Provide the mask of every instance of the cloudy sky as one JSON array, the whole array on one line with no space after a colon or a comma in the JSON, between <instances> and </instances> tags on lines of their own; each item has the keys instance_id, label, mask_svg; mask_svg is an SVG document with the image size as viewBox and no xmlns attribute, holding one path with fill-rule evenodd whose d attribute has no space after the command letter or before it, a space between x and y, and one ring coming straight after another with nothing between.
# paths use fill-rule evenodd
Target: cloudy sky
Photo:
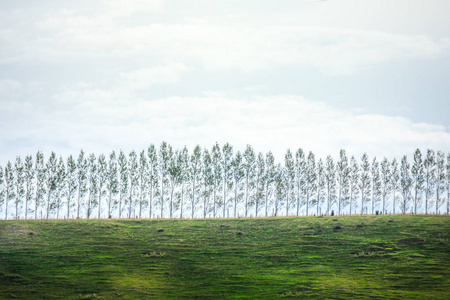
<instances>
[{"instance_id":1,"label":"cloudy sky","mask_svg":"<svg viewBox=\"0 0 450 300\"><path fill-rule=\"evenodd\" d=\"M330 153L336 156L341 147L358 156L365 152L370 155L393 157L412 153L415 148L450 150L450 2L446 0L286 0L282 1L242 0L150 0L128 1L114 0L92 1L48 1L0 0L0 165L15 159L16 155L35 154L37 150L54 151L61 155L77 154L82 147L86 152L105 153L120 149L127 151L144 149L151 143L160 144L164 139L176 147L200 145L209 147L215 142L230 142L240 150L250 143L258 152L272 150L280 161L286 148L311 150L322 157Z\"/></svg>"}]
</instances>

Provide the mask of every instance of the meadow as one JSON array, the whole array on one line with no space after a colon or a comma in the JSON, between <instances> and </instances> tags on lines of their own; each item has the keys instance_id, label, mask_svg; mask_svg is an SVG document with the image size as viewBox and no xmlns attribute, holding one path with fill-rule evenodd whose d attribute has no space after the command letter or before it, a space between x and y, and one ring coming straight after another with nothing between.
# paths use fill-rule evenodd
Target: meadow
<instances>
[{"instance_id":1,"label":"meadow","mask_svg":"<svg viewBox=\"0 0 450 300\"><path fill-rule=\"evenodd\" d=\"M381 215L377 216L342 216L230 219L114 220L34 220L0 221L0 299L217 299L230 298L253 299L293 298L342 299L450 299L450 216L400 215Z\"/></svg>"}]
</instances>

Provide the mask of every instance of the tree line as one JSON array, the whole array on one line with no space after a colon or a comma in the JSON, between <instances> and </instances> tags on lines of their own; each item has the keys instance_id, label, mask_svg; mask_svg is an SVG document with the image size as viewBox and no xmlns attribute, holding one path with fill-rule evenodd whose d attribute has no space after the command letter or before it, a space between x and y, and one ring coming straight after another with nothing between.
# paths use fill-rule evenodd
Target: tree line
<instances>
[{"instance_id":1,"label":"tree line","mask_svg":"<svg viewBox=\"0 0 450 300\"><path fill-rule=\"evenodd\" d=\"M336 162L330 154L325 159L317 158L312 152L306 153L300 148L294 153L287 149L283 163L276 162L272 152L265 153L257 152L248 144L244 152L236 151L228 142L221 147L217 142L211 149L201 148L198 144L191 153L187 148L175 149L165 141L158 148L153 144L141 152L132 151L128 153L112 151L109 156L88 154L81 150L77 157L70 155L65 159L52 152L46 160L42 152L38 151L35 156L17 157L14 163L8 162L5 167L0 166L0 210L4 219L83 218L184 218L323 215L397 213L450 213L450 154L430 149L423 153L418 148L414 153L412 161L405 155L400 161L384 158L379 161L364 154L360 158L348 157L345 150L341 150Z\"/></svg>"}]
</instances>

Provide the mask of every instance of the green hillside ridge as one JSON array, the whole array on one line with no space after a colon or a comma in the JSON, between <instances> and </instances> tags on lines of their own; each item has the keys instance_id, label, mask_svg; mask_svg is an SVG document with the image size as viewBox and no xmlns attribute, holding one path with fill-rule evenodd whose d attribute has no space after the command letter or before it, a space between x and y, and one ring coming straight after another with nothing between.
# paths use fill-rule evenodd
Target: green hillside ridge
<instances>
[{"instance_id":1,"label":"green hillside ridge","mask_svg":"<svg viewBox=\"0 0 450 300\"><path fill-rule=\"evenodd\" d=\"M424 299L448 299L450 290L450 216L383 215L379 216L358 216L238 219L157 220L52 220L0 221L0 299L184 299L188 298L207 299L236 298L268 299L279 298L356 299L361 298Z\"/></svg>"}]
</instances>

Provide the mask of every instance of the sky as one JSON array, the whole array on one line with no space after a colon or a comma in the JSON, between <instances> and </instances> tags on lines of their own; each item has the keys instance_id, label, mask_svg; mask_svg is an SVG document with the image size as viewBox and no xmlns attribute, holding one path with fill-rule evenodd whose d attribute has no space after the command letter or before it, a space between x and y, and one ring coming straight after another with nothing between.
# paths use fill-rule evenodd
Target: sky
<instances>
[{"instance_id":1,"label":"sky","mask_svg":"<svg viewBox=\"0 0 450 300\"><path fill-rule=\"evenodd\" d=\"M146 149L150 143L157 145L166 140L176 148L200 146L209 148L216 142L233 144L236 150L243 150L248 143L261 152L273 151L279 162L288 148L294 151L300 147L322 157L331 154L336 157L342 147L359 158L365 151L371 156L394 158L412 154L416 148L450 151L450 18L450 1L444 0L292 0L277 1L235 0L211 1L204 0L70 1L14 1L0 0L0 165L40 150L47 154L54 150L58 155L78 154L81 149L98 154L122 149L126 151Z\"/></svg>"}]
</instances>

